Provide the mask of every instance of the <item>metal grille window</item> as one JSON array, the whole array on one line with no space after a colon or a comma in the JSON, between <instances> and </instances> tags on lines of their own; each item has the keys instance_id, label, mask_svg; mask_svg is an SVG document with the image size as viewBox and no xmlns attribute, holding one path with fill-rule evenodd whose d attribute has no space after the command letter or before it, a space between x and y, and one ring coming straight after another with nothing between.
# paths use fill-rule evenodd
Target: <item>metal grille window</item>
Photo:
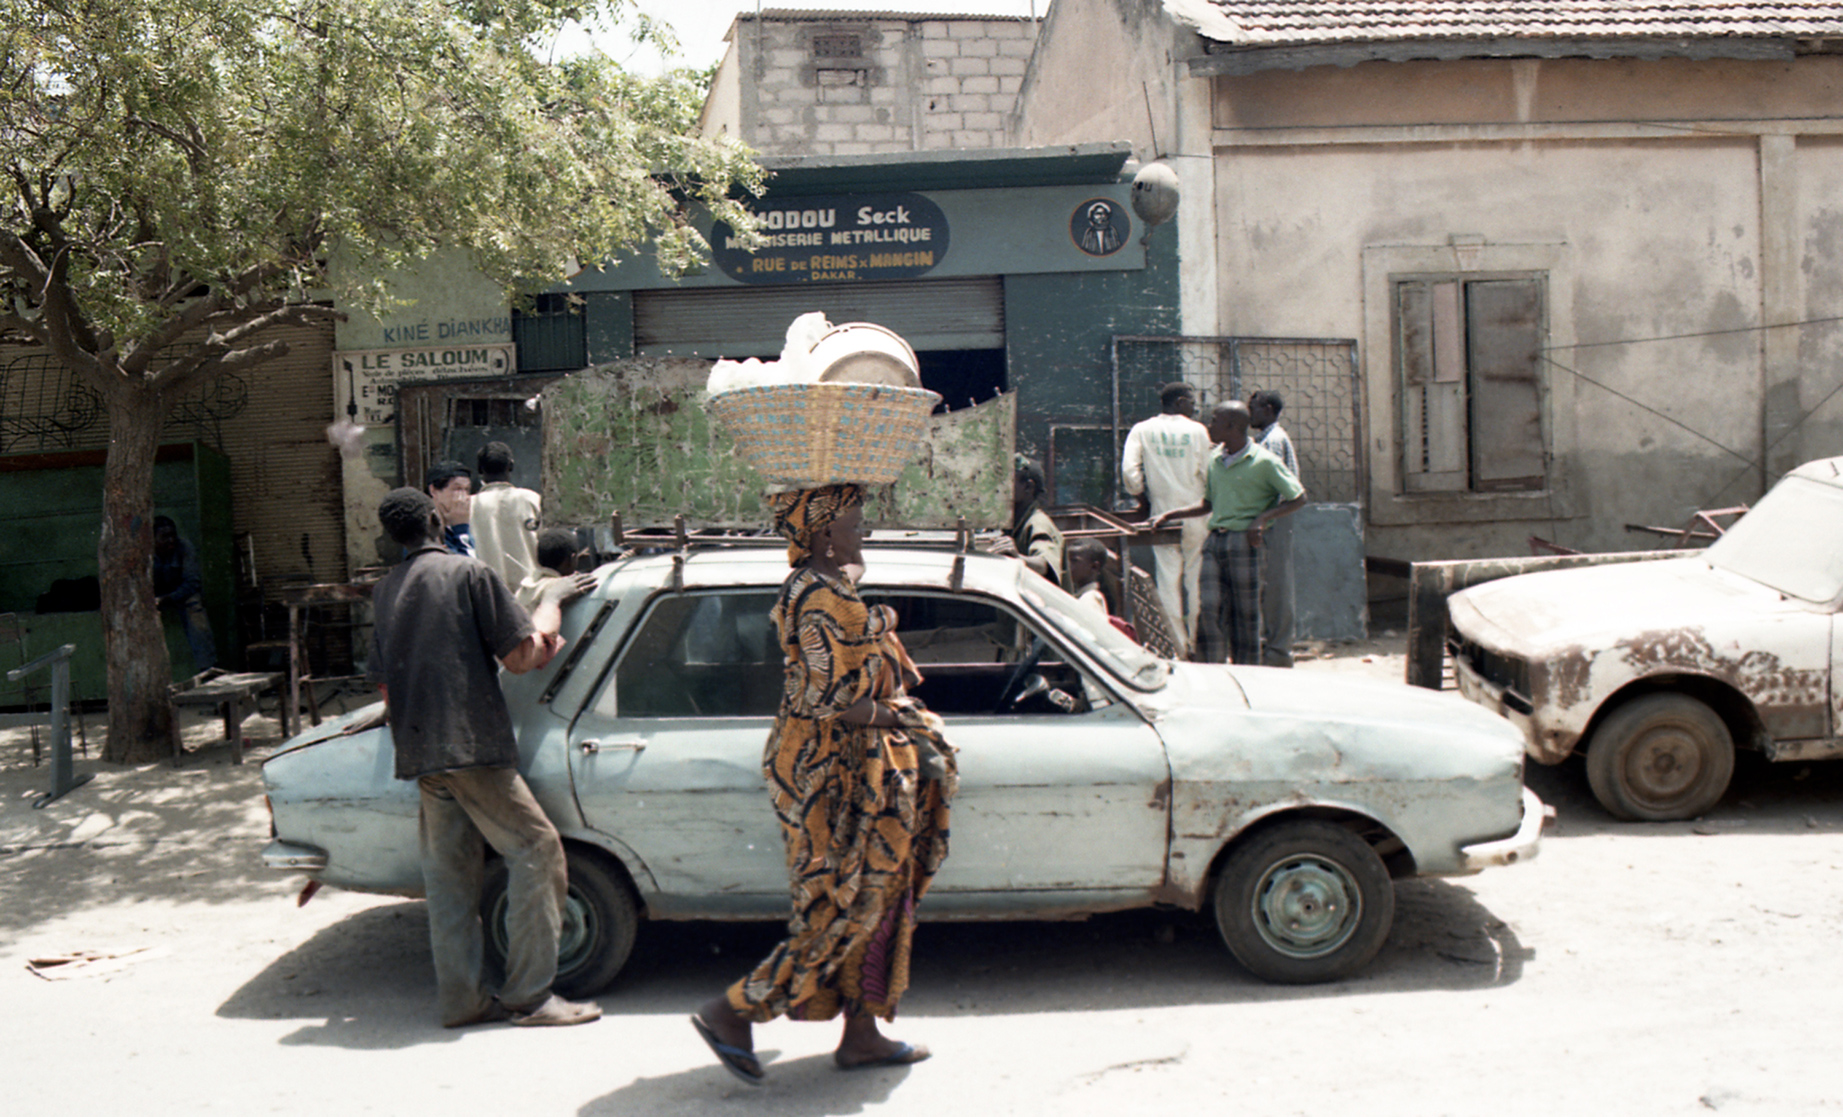
<instances>
[{"instance_id":1,"label":"metal grille window","mask_svg":"<svg viewBox=\"0 0 1843 1117\"><path fill-rule=\"evenodd\" d=\"M1313 502L1358 502L1362 491L1361 428L1355 341L1340 339L1228 337L1118 337L1114 338L1114 370L1117 407L1111 468L1117 473L1121 440L1134 422L1160 411L1159 388L1168 381L1183 380L1198 391L1198 419L1207 422L1210 409L1219 402L1247 399L1255 390L1279 391L1285 404L1278 423L1286 430L1300 460L1300 478Z\"/></svg>"},{"instance_id":2,"label":"metal grille window","mask_svg":"<svg viewBox=\"0 0 1843 1117\"><path fill-rule=\"evenodd\" d=\"M1541 490L1548 484L1539 355L1544 331L1544 280L1540 275L1468 279L1440 276L1396 280L1393 284L1403 492L1489 492Z\"/></svg>"},{"instance_id":3,"label":"metal grille window","mask_svg":"<svg viewBox=\"0 0 1843 1117\"><path fill-rule=\"evenodd\" d=\"M587 366L585 319L580 307L566 294L537 295L531 311L514 310L512 323L517 355L517 368L521 372L576 370Z\"/></svg>"}]
</instances>

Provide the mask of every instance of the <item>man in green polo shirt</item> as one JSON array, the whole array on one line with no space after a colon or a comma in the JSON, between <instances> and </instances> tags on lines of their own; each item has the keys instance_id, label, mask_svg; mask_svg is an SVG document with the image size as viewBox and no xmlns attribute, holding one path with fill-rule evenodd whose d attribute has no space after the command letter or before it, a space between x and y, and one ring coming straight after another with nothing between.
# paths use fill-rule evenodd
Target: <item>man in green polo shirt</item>
<instances>
[{"instance_id":1,"label":"man in green polo shirt","mask_svg":"<svg viewBox=\"0 0 1843 1117\"><path fill-rule=\"evenodd\" d=\"M1166 511L1149 522L1156 529L1170 520L1208 515L1210 534L1204 548L1200 578L1199 655L1203 662L1261 663L1260 553L1263 531L1274 519L1290 514L1305 503L1305 490L1298 480L1275 455L1249 439L1250 415L1245 404L1227 401L1214 407L1209 427L1211 437L1218 445L1207 472L1205 499L1191 506Z\"/></svg>"}]
</instances>

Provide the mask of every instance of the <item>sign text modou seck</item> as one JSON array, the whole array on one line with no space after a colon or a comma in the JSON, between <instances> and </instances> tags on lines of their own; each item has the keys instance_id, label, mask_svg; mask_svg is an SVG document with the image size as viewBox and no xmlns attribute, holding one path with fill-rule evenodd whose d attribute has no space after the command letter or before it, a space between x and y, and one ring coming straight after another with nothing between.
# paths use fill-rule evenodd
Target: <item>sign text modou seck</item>
<instances>
[{"instance_id":1,"label":"sign text modou seck","mask_svg":"<svg viewBox=\"0 0 1843 1117\"><path fill-rule=\"evenodd\" d=\"M716 264L731 278L746 284L787 284L912 278L927 273L945 257L949 246L949 228L944 214L934 202L916 193L793 197L758 201L751 209L762 218L767 244L751 252L737 246L733 230L726 223L715 223L711 237Z\"/></svg>"}]
</instances>

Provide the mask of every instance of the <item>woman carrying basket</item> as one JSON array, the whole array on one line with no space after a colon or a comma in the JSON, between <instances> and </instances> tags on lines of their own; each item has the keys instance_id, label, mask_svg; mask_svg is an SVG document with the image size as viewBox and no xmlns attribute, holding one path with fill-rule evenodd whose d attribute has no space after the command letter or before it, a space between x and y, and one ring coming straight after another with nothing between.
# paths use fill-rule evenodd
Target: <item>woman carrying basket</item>
<instances>
[{"instance_id":1,"label":"woman carrying basket","mask_svg":"<svg viewBox=\"0 0 1843 1117\"><path fill-rule=\"evenodd\" d=\"M853 585L862 572L862 487L844 483L772 495L775 530L789 540L790 573L772 613L786 661L786 689L764 756L764 770L785 839L793 903L787 936L754 971L702 1007L691 1023L731 1073L754 1085L765 1078L752 1046L751 1026L780 1016L813 1022L844 1015L843 1034L834 1057L841 1070L908 1064L928 1058L928 1050L881 1035L875 1019L892 1020L907 984L916 906L947 855L948 810L957 771L938 718L904 693L920 679L896 636L894 610L864 605Z\"/></svg>"}]
</instances>

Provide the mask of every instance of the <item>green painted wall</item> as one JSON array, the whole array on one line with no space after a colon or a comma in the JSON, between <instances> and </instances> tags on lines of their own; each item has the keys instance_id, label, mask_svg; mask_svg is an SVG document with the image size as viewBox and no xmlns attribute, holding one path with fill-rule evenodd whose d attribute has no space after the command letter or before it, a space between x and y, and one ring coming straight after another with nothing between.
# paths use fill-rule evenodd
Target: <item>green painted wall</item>
<instances>
[{"instance_id":1,"label":"green painted wall","mask_svg":"<svg viewBox=\"0 0 1843 1117\"><path fill-rule=\"evenodd\" d=\"M1111 338L1116 335L1174 335L1180 332L1178 263L1175 230L1170 225L1153 231L1145 269L1134 271L1005 276L1005 306L1009 386L1018 395L1018 449L1051 466L1055 501L1106 504L1118 467L1117 449L1113 446ZM1123 428L1157 410L1157 395L1143 384L1125 383L1121 399Z\"/></svg>"},{"instance_id":2,"label":"green painted wall","mask_svg":"<svg viewBox=\"0 0 1843 1117\"><path fill-rule=\"evenodd\" d=\"M582 295L588 364L598 365L634 357L632 293L625 291L598 291Z\"/></svg>"}]
</instances>

